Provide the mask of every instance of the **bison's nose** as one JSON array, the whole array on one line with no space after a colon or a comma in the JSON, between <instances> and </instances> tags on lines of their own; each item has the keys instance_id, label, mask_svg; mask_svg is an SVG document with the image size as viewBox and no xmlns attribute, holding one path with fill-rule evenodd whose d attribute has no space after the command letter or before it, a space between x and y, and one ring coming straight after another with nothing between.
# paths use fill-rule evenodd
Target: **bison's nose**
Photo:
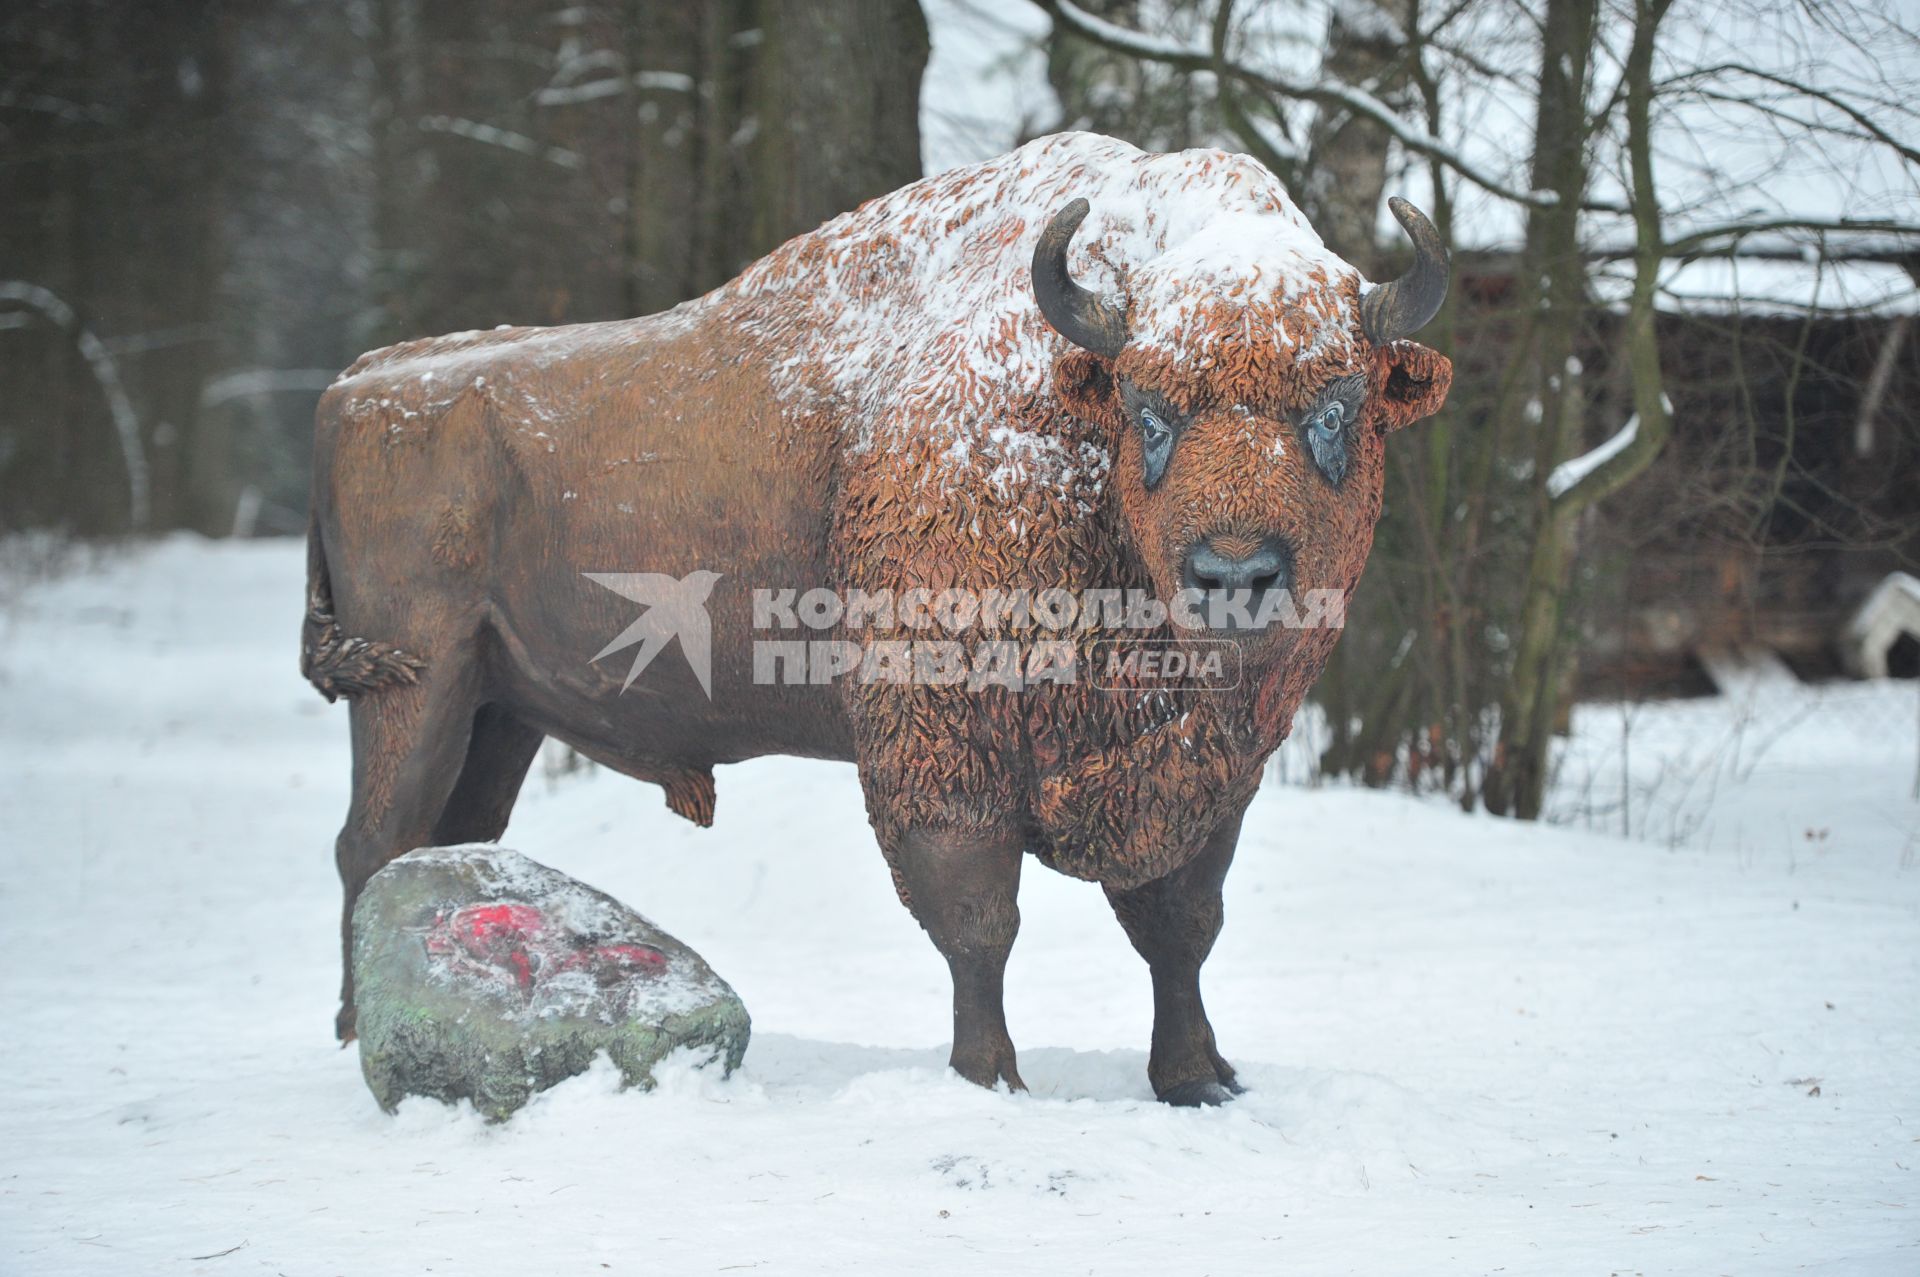
<instances>
[{"instance_id":1,"label":"bison's nose","mask_svg":"<svg viewBox=\"0 0 1920 1277\"><path fill-rule=\"evenodd\" d=\"M1290 546L1279 537L1269 536L1244 553L1226 554L1211 541L1205 539L1190 548L1183 566L1183 587L1206 592L1206 614L1209 626L1218 629L1239 629L1251 625L1271 592L1293 589L1293 554Z\"/></svg>"}]
</instances>

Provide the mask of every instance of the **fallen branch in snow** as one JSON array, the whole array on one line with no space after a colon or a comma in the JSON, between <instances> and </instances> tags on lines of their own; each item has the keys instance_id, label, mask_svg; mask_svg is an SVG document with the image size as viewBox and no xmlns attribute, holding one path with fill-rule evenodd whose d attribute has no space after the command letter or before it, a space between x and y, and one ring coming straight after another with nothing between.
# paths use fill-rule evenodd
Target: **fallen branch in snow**
<instances>
[{"instance_id":1,"label":"fallen branch in snow","mask_svg":"<svg viewBox=\"0 0 1920 1277\"><path fill-rule=\"evenodd\" d=\"M248 1242L243 1239L243 1242L223 1250L203 1255L189 1257L189 1262L196 1262L220 1258L235 1253L246 1246Z\"/></svg>"}]
</instances>

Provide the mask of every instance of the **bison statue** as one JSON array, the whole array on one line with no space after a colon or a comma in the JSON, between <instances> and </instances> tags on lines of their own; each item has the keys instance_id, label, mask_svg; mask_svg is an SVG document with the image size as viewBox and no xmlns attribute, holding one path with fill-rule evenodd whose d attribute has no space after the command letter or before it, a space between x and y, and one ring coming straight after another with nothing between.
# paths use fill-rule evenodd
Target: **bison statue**
<instances>
[{"instance_id":1,"label":"bison statue","mask_svg":"<svg viewBox=\"0 0 1920 1277\"><path fill-rule=\"evenodd\" d=\"M714 818L714 766L773 753L853 761L897 892L947 960L953 981L953 1069L978 1084L1022 1086L1002 1009L1003 972L1018 928L1017 890L1025 856L1100 885L1151 974L1155 1011L1148 1077L1171 1104L1219 1103L1238 1089L1200 1000L1199 973L1221 925L1221 891L1247 803L1338 636L1337 624L1261 624L1271 601L1316 591L1341 602L1358 582L1381 508L1386 436L1440 407L1452 376L1448 360L1408 339L1443 302L1448 258L1430 222L1402 200L1392 204L1415 249L1406 275L1374 286L1324 246L1274 177L1249 157L1209 149L1152 155L1106 137L1067 133L906 186L790 241L712 293L655 316L558 328L499 328L404 343L363 356L324 395L318 413L302 670L322 694L351 697L352 800L336 849L347 915L368 876L410 848L499 839L543 737L664 790L670 808L702 826ZM768 627L798 589L900 599L959 590L1236 599L1182 625L1155 609L1088 608L1055 645L1050 678L880 678L861 660L769 676ZM1115 680L1088 676L1090 653L1205 643L1232 651L1230 679L1156 684L1133 662ZM848 613L833 618L834 641L879 653L892 638ZM1022 617L1008 609L990 618L994 638L1018 633ZM355 1032L350 967L336 1030ZM642 660L605 660L624 632ZM646 659L677 638L687 657Z\"/></svg>"}]
</instances>

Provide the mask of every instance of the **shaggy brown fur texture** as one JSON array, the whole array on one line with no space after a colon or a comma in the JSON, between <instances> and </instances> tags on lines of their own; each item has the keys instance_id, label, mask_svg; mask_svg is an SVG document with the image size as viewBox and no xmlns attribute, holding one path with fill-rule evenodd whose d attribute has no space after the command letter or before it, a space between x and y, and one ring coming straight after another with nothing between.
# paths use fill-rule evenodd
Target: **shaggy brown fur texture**
<instances>
[{"instance_id":1,"label":"shaggy brown fur texture","mask_svg":"<svg viewBox=\"0 0 1920 1277\"><path fill-rule=\"evenodd\" d=\"M1069 134L902 189L789 243L714 294L657 317L557 330L507 329L411 342L362 357L323 398L317 428L311 606L303 662L323 693L354 695L355 801L336 848L349 911L368 874L437 834L497 838L542 734L666 790L671 809L703 826L714 818L713 766L774 752L854 760L897 889L947 957L955 980L955 1067L978 1082L1019 1081L998 1000L1023 854L1107 888L1168 1009L1153 1045L1155 1089L1182 1102L1221 1099L1233 1081L1198 1004L1197 975L1218 925L1218 892L1245 805L1339 633L1327 628L1235 633L1241 680L1230 692L1141 684L1115 689L1086 677L1098 649L1194 644L1208 635L1096 625L1054 635L1009 622L950 637L1069 642L1083 677L1016 688L874 682L770 683L754 678L754 640L837 637L864 645L947 634L848 627L835 634L755 631L752 590L1141 590L1165 599L1179 589L1183 555L1201 541L1229 554L1280 537L1291 550L1295 589L1352 592L1379 519L1386 435L1439 407L1451 376L1446 359L1409 341L1373 346L1359 323L1360 278L1322 248L1272 177L1247 158L1209 151L1150 157L1108 140ZM623 693L624 657L590 660L637 610L584 572L721 573L711 596L712 697L669 648ZM1071 249L1073 276L1124 301L1131 340L1114 359L1072 348L1039 315L1025 261L1051 213L1082 194L1094 209ZM1316 469L1298 422L1325 386L1348 377L1367 386L1338 483ZM1185 423L1163 482L1146 487L1140 425L1123 392L1152 395ZM338 1024L353 1031L350 983Z\"/></svg>"}]
</instances>

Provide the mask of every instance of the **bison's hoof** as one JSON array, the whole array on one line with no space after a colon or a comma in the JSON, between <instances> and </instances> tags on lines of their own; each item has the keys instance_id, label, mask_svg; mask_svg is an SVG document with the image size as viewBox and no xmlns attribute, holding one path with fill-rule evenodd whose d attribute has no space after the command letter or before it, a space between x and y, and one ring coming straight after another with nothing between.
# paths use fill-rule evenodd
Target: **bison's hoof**
<instances>
[{"instance_id":1,"label":"bison's hoof","mask_svg":"<svg viewBox=\"0 0 1920 1277\"><path fill-rule=\"evenodd\" d=\"M1244 1093L1246 1088L1236 1080L1236 1071L1217 1051L1210 1049L1210 1056L1214 1066L1218 1082L1232 1095L1237 1096Z\"/></svg>"},{"instance_id":2,"label":"bison's hoof","mask_svg":"<svg viewBox=\"0 0 1920 1277\"><path fill-rule=\"evenodd\" d=\"M997 1090L1004 1086L1011 1093L1023 1093L1028 1089L1015 1068L1010 1064L998 1067L965 1067L953 1063L952 1068L962 1079L989 1090Z\"/></svg>"},{"instance_id":3,"label":"bison's hoof","mask_svg":"<svg viewBox=\"0 0 1920 1277\"><path fill-rule=\"evenodd\" d=\"M336 1037L344 1048L356 1040L356 1009L350 1004L342 1006L337 1013L335 1027Z\"/></svg>"},{"instance_id":4,"label":"bison's hoof","mask_svg":"<svg viewBox=\"0 0 1920 1277\"><path fill-rule=\"evenodd\" d=\"M1010 1045L1003 1051L993 1051L978 1053L955 1051L948 1064L963 1079L989 1090L998 1089L1003 1083L1010 1092L1025 1092L1027 1088L1017 1070L1013 1051Z\"/></svg>"},{"instance_id":5,"label":"bison's hoof","mask_svg":"<svg viewBox=\"0 0 1920 1277\"><path fill-rule=\"evenodd\" d=\"M1178 1107L1211 1107L1227 1103L1242 1089L1236 1085L1231 1087L1210 1079L1198 1079L1173 1086L1159 1095L1161 1102Z\"/></svg>"}]
</instances>

